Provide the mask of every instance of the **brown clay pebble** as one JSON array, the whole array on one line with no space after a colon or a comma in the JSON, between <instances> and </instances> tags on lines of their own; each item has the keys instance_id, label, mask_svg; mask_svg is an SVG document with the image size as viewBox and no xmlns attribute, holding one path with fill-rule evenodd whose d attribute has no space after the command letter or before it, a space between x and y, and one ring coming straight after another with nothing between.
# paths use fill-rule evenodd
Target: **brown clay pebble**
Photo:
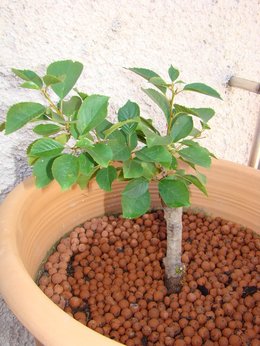
<instances>
[{"instance_id":1,"label":"brown clay pebble","mask_svg":"<svg viewBox=\"0 0 260 346\"><path fill-rule=\"evenodd\" d=\"M209 346L235 346L244 345L259 346L260 318L259 304L260 298L258 277L259 267L259 240L250 230L225 220L206 216L202 213L196 214L189 210L183 214L183 244L182 260L185 265L185 275L180 293L168 295L164 283L164 272L163 259L166 255L167 243L166 225L162 210L143 215L136 219L128 220L119 216L97 217L84 223L84 227L78 226L67 236L62 239L44 265L44 271L39 281L39 287L52 301L82 324L102 334L128 346L163 346L183 346L187 345L198 346L202 345Z\"/></svg>"}]
</instances>

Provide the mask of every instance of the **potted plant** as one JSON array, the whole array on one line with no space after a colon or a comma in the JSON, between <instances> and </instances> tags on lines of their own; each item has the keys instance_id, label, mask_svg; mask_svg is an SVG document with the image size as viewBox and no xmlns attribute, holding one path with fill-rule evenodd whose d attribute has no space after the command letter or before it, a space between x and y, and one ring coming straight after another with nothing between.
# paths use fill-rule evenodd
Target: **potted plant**
<instances>
[{"instance_id":1,"label":"potted plant","mask_svg":"<svg viewBox=\"0 0 260 346\"><path fill-rule=\"evenodd\" d=\"M47 101L47 106L33 102L23 102L12 106L8 111L6 122L2 127L8 135L30 122L41 122L34 127L33 131L42 137L32 142L26 151L36 179L36 186L44 189L36 191L34 198L38 194L45 203L43 213L48 218L49 228L54 228L55 238L49 234L45 242L50 245L60 236L78 223L83 222L82 207L85 212L89 206L81 204L85 189L90 182L88 196L93 195L95 202L103 200L103 205L90 208L88 216L95 216L118 209L120 198L117 193L122 191L122 203L123 217L136 218L145 213L151 208L151 199L156 207L162 202L167 223L167 255L164 260L165 272L165 283L169 294L180 291L182 277L184 270L181 259L182 207L190 205L190 186L193 185L207 196L205 185L205 175L197 170L197 166L201 166L203 171L210 166L213 154L196 142L205 131L209 129L208 122L215 114L211 108L191 108L175 103L175 97L181 92L192 91L219 98L221 97L215 90L202 83L185 84L178 79L180 72L171 66L168 71L171 82L166 82L157 74L151 70L136 68L129 69L143 77L156 88L143 90L159 107L165 116L166 134L162 136L150 119L146 119L141 116L139 106L130 100L118 110L118 122L113 124L107 120L108 97L100 95L88 95L75 89L76 94L69 99L64 99L74 86L81 73L83 67L80 63L67 60L53 63L47 69L46 75L42 78L30 70L12 70L25 81L21 87L39 90ZM66 196L74 197L76 217L72 217L74 210L68 211L68 201L66 206L55 202L55 215L63 205L66 210L66 223L51 219L46 213L52 194L63 201ZM22 260L30 267L30 261L35 261L31 274L35 274L35 263L39 264L44 255L40 250L42 258L32 260L20 248L20 251L26 257ZM30 226L27 234L22 241L21 248L28 245L29 237L35 237ZM80 333L78 324L73 323L79 333L76 338L79 344L83 342L86 332ZM54 178L65 192L61 193L53 182L50 187L45 188ZM90 335L103 345L104 339L90 331ZM49 91L50 87L59 98L58 102L52 100ZM60 339L61 335L55 335L55 345L68 343ZM219 209L214 198L209 210L214 212ZM256 228L255 216L253 211L251 218L252 226ZM254 183L258 180L255 172L250 170ZM42 341L48 340L48 336L39 335ZM35 217L40 212L35 204ZM4 214L8 205L7 201L2 210ZM231 172L234 167L224 163ZM194 127L194 118L198 120L198 126ZM204 205L205 199L195 205ZM75 184L79 185L83 190L76 189ZM55 315L60 316L60 311L55 310ZM225 210L223 216L230 215ZM219 163L215 163L217 172ZM184 169L185 165L189 167L188 171ZM102 192L98 188L110 192ZM54 344L53 340L46 344ZM235 221L241 221L238 216ZM137 145L142 142L142 147Z\"/></svg>"}]
</instances>

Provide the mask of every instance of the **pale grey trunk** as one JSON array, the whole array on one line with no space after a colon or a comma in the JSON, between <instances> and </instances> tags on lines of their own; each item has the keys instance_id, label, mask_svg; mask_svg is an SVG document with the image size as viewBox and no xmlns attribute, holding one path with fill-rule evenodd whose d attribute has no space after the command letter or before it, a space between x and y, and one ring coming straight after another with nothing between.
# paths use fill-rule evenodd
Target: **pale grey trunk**
<instances>
[{"instance_id":1,"label":"pale grey trunk","mask_svg":"<svg viewBox=\"0 0 260 346\"><path fill-rule=\"evenodd\" d=\"M170 208L164 206L164 215L167 225L167 251L165 259L164 257L165 273L165 283L169 294L179 292L181 288L181 284L184 268L184 267L181 261L182 249L182 208Z\"/></svg>"}]
</instances>

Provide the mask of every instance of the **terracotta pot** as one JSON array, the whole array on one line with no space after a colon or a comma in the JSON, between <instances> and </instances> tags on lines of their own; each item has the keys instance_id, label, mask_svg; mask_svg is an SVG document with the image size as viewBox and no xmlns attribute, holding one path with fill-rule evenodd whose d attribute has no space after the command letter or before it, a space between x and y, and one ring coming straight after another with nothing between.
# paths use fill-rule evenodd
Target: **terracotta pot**
<instances>
[{"instance_id":1,"label":"terracotta pot","mask_svg":"<svg viewBox=\"0 0 260 346\"><path fill-rule=\"evenodd\" d=\"M63 193L57 184L53 183L41 191L34 186L34 180L30 178L15 188L2 205L0 211L0 290L7 303L19 319L42 344L50 346L94 345L99 346L119 344L87 328L66 314L44 295L34 282L36 273L47 252L56 240L75 226L90 218L108 213L119 212L120 208L120 191L124 184L116 182L112 193L104 193L94 181L88 190L82 190L75 188ZM259 231L260 189L260 172L251 168L220 160L214 162L212 167L207 173L209 198L204 197L197 189L192 189L192 206L202 208L209 213L240 223L251 228L255 231ZM152 207L160 208L160 203L156 188L153 184L151 188L152 202Z\"/></svg>"}]
</instances>

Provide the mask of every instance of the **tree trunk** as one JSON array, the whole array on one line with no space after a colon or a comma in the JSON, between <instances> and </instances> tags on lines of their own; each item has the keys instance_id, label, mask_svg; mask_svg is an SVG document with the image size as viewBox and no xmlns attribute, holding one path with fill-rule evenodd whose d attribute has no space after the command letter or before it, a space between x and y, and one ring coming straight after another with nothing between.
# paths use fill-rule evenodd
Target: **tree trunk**
<instances>
[{"instance_id":1,"label":"tree trunk","mask_svg":"<svg viewBox=\"0 0 260 346\"><path fill-rule=\"evenodd\" d=\"M177 293L181 290L182 284L182 278L184 270L184 266L181 261L182 249L182 208L170 208L163 205L164 212L164 216L167 224L167 251L165 259L164 257L165 273L165 283L168 293L168 294Z\"/></svg>"}]
</instances>

